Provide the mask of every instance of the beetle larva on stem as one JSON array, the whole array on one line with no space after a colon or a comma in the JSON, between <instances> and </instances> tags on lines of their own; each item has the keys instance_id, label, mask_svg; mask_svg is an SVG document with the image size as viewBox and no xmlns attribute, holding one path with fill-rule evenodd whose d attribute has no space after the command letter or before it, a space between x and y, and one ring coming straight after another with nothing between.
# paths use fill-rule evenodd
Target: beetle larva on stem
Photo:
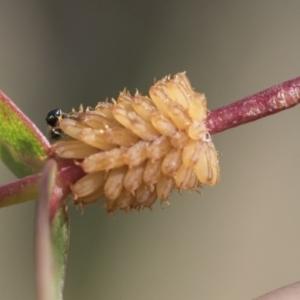
<instances>
[{"instance_id":1,"label":"beetle larva on stem","mask_svg":"<svg viewBox=\"0 0 300 300\"><path fill-rule=\"evenodd\" d=\"M47 122L58 136L62 131L68 138L63 138L52 146L55 153L59 157L83 160L78 163L87 174L71 187L75 204L90 204L104 196L106 200L104 206L111 214L118 208L125 211L132 209L138 210L143 207L151 208L157 197L167 203L173 189L184 190L196 190L203 184L216 185L219 180L219 168L218 155L205 124L207 114L206 99L204 95L194 91L185 73L178 73L172 78L166 77L154 84L150 89L150 97L143 96L137 92L133 97L127 90L122 91L117 100L101 102L93 109L87 109L85 113L81 107L79 112L73 111L69 114L64 114L59 110L53 110L47 116Z\"/></svg>"}]
</instances>

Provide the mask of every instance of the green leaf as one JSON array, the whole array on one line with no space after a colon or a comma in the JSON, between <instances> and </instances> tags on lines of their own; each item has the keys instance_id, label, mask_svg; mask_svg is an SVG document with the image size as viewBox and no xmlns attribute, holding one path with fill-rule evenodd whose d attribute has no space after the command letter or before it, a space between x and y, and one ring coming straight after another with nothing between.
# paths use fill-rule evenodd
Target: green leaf
<instances>
[{"instance_id":1,"label":"green leaf","mask_svg":"<svg viewBox=\"0 0 300 300\"><path fill-rule=\"evenodd\" d=\"M52 231L53 243L54 255L56 270L56 282L57 292L59 296L57 299L63 299L62 293L63 291L64 283L66 268L69 240L69 222L67 210L64 204L59 207L52 221Z\"/></svg>"},{"instance_id":2,"label":"green leaf","mask_svg":"<svg viewBox=\"0 0 300 300\"><path fill-rule=\"evenodd\" d=\"M34 124L30 120L5 94L0 91L0 158L15 175L19 178L39 172L42 168L49 149L49 144L47 140Z\"/></svg>"},{"instance_id":3,"label":"green leaf","mask_svg":"<svg viewBox=\"0 0 300 300\"><path fill-rule=\"evenodd\" d=\"M57 168L57 163L53 160L48 160L41 177L41 191L37 209L36 228L36 272L37 294L37 299L42 300L54 300L63 299L62 293L64 282L69 235L69 228L68 217L64 203L61 200L62 195L56 192L57 188L55 181L57 178L56 174ZM62 204L57 206L57 202ZM53 206L58 208L53 210Z\"/></svg>"}]
</instances>

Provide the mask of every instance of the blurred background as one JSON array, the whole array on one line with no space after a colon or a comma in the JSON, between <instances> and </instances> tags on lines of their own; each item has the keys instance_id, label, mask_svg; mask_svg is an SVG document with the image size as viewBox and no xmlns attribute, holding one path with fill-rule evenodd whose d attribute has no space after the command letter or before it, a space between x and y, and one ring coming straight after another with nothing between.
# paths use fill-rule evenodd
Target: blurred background
<instances>
[{"instance_id":1,"label":"blurred background","mask_svg":"<svg viewBox=\"0 0 300 300\"><path fill-rule=\"evenodd\" d=\"M243 97L300 75L300 34L300 1L181 1L116 1L31 1L0 0L0 87L46 134L45 115L50 109L59 108L67 112L81 104L92 106L108 97L115 97L125 87L134 92L137 87L145 95L154 81L166 75L186 71L195 89L206 94L209 108L213 109L226 105ZM202 197L197 193L172 194L170 207L163 209L156 203L152 213L145 210L138 214L118 212L110 219L99 203L86 208L83 213L70 205L71 237L65 292L65 299L150 299L208 299L225 300L250 299L287 284L300 280L300 207L299 190L300 166L299 107L219 134L212 138L221 155L221 183L214 188L204 187ZM0 210L0 299L34 299L34 223L35 201ZM15 179L5 166L0 164L0 185Z\"/></svg>"}]
</instances>

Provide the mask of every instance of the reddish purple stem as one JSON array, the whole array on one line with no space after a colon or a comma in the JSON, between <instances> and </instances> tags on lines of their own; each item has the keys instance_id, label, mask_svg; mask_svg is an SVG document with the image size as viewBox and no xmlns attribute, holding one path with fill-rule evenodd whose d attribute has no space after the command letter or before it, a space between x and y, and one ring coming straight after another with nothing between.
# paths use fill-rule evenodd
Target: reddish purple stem
<instances>
[{"instance_id":1,"label":"reddish purple stem","mask_svg":"<svg viewBox=\"0 0 300 300\"><path fill-rule=\"evenodd\" d=\"M50 206L50 220L54 217L57 210L60 206L62 201L72 192L70 186L76 182L85 175L84 171L81 167L76 165L70 160L65 161L61 161L58 166L58 171L55 184L53 188L53 192L52 199Z\"/></svg>"},{"instance_id":2,"label":"reddish purple stem","mask_svg":"<svg viewBox=\"0 0 300 300\"><path fill-rule=\"evenodd\" d=\"M234 127L247 123L292 107L296 105L300 102L300 77L290 80L278 85L276 85L263 91L247 97L224 107L211 111L207 118L206 123L211 134L215 134Z\"/></svg>"},{"instance_id":3,"label":"reddish purple stem","mask_svg":"<svg viewBox=\"0 0 300 300\"><path fill-rule=\"evenodd\" d=\"M38 197L38 187L40 183L41 177L40 173L34 175L28 176L13 182L0 186L0 208L16 204L27 201L34 200ZM73 161L69 160L64 161L60 161L58 166L58 170L55 184L53 188L53 200L51 201L50 214L51 220L57 210L60 206L62 201L71 193L70 185L73 184L85 175L85 174L81 167L74 165Z\"/></svg>"}]
</instances>

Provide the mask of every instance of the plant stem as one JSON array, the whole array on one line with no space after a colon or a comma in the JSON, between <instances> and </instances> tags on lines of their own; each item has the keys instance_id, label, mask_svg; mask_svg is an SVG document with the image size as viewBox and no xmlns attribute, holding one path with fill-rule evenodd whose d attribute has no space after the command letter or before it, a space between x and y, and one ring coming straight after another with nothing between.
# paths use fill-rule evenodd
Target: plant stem
<instances>
[{"instance_id":1,"label":"plant stem","mask_svg":"<svg viewBox=\"0 0 300 300\"><path fill-rule=\"evenodd\" d=\"M247 97L224 107L211 111L207 117L206 124L211 134L215 134L234 127L268 116L297 105L300 101L300 77L290 80L278 85L276 85L263 91Z\"/></svg>"},{"instance_id":2,"label":"plant stem","mask_svg":"<svg viewBox=\"0 0 300 300\"><path fill-rule=\"evenodd\" d=\"M247 97L231 104L212 111L208 115L206 121L207 128L212 135L240 125L268 116L297 105L300 101L300 77L296 78L274 86L263 91ZM36 174L21 179L17 181L0 187L0 208L35 199L37 196L37 188L40 181L40 174ZM59 201L52 203L51 212L55 211L60 204L60 199L64 199L70 192L70 185L80 179L85 174L79 166L75 166L71 160L59 163L58 179L55 185L54 192ZM45 148L49 147L46 141L42 144ZM44 141L44 138L39 139Z\"/></svg>"},{"instance_id":3,"label":"plant stem","mask_svg":"<svg viewBox=\"0 0 300 300\"><path fill-rule=\"evenodd\" d=\"M53 191L52 200L50 206L50 220L52 220L60 206L62 202L71 192L70 184L71 185L73 184L85 175L83 169L79 166L75 165L72 160L62 160L58 165L58 170Z\"/></svg>"},{"instance_id":4,"label":"plant stem","mask_svg":"<svg viewBox=\"0 0 300 300\"><path fill-rule=\"evenodd\" d=\"M38 189L40 181L40 174L36 174L34 175L28 176L18 180L5 185L0 186L0 208L13 205L32 200L36 199L38 196Z\"/></svg>"},{"instance_id":5,"label":"plant stem","mask_svg":"<svg viewBox=\"0 0 300 300\"><path fill-rule=\"evenodd\" d=\"M41 174L33 174L35 175L28 176L13 182L0 186L0 208L22 203L27 201L34 200L38 197L38 190L40 183ZM59 162L59 169L57 175L57 179L53 191L56 201L51 202L51 217L60 205L62 200L66 198L69 193L70 195L70 184L74 183L78 180L85 175L85 174L81 167L74 165L73 161L69 160Z\"/></svg>"}]
</instances>

